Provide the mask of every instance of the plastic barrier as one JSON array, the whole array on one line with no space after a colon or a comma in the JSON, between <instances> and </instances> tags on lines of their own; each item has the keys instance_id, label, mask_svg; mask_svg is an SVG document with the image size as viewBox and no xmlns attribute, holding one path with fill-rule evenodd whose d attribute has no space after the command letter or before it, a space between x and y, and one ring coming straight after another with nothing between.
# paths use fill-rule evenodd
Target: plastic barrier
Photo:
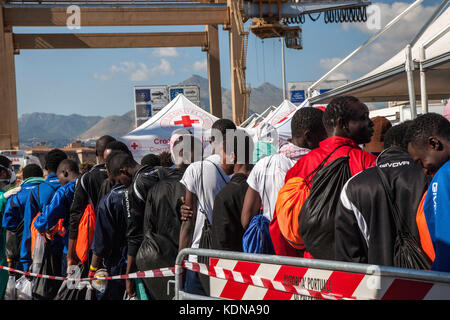
<instances>
[{"instance_id":1,"label":"plastic barrier","mask_svg":"<svg viewBox=\"0 0 450 320\"><path fill-rule=\"evenodd\" d=\"M101 276L84 278L64 277L34 273L20 270L3 266L0 266L0 270L16 273L24 275L31 277L41 278L64 281L69 280L79 282L85 281L102 280L110 280L133 279L147 278L164 277L169 277L174 276L174 267L163 268L121 275L100 277Z\"/></svg>"},{"instance_id":2,"label":"plastic barrier","mask_svg":"<svg viewBox=\"0 0 450 320\"><path fill-rule=\"evenodd\" d=\"M299 258L225 251L188 248L181 251L177 257L175 269L175 299L216 299L249 300L285 300L338 299L393 300L397 299L408 300L438 299L445 300L450 299L450 273L416 270L382 266L325 260ZM183 291L182 276L185 268L210 276L210 297L203 297L188 294ZM209 266L185 261L186 257L191 254L211 257Z\"/></svg>"}]
</instances>

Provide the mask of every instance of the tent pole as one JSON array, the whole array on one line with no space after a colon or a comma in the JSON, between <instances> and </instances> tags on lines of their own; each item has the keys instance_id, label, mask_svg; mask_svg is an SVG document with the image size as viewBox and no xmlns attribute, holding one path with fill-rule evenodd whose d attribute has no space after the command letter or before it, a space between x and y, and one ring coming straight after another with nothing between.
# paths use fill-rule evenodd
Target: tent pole
<instances>
[{"instance_id":1,"label":"tent pole","mask_svg":"<svg viewBox=\"0 0 450 320\"><path fill-rule=\"evenodd\" d=\"M429 110L428 105L428 99L426 87L426 75L425 70L422 63L426 58L424 45L422 44L419 49L420 65L420 78L421 100L422 114L428 113ZM415 44L428 28L436 19L442 12L448 4L450 0L444 0L440 5L433 13L432 15L419 32L411 42L411 46L414 46Z\"/></svg>"},{"instance_id":2,"label":"tent pole","mask_svg":"<svg viewBox=\"0 0 450 320\"><path fill-rule=\"evenodd\" d=\"M419 50L420 58L420 80L421 100L422 114L424 114L428 113L428 99L426 85L426 77L425 70L422 63L425 59L425 49L422 45Z\"/></svg>"},{"instance_id":3,"label":"tent pole","mask_svg":"<svg viewBox=\"0 0 450 320\"><path fill-rule=\"evenodd\" d=\"M307 89L307 97L311 99L313 90L316 87L325 80L334 72L339 68L346 62L355 55L362 50L368 46L388 30L399 21L409 12L423 2L423 0L417 0L413 3L401 13L391 21L381 30L359 47L342 60L334 67L318 80Z\"/></svg>"},{"instance_id":4,"label":"tent pole","mask_svg":"<svg viewBox=\"0 0 450 320\"><path fill-rule=\"evenodd\" d=\"M286 100L286 82L285 63L285 48L284 50L285 42L285 36L281 37L281 42L282 64L282 68L283 86L283 101Z\"/></svg>"},{"instance_id":5,"label":"tent pole","mask_svg":"<svg viewBox=\"0 0 450 320\"><path fill-rule=\"evenodd\" d=\"M416 101L414 83L413 75L412 73L414 69L412 58L411 46L412 45L408 44L405 49L406 56L405 67L407 78L408 87L409 99L411 111L411 119L415 119L417 115L416 105Z\"/></svg>"},{"instance_id":6,"label":"tent pole","mask_svg":"<svg viewBox=\"0 0 450 320\"><path fill-rule=\"evenodd\" d=\"M423 64L426 59L426 54L425 50L429 47L444 35L450 31L450 24L446 24L448 25L442 29L430 39L420 45L419 50L419 54L420 62L419 60L420 70L420 76L421 94L422 114L428 113L429 110L428 105L428 99L426 87L426 78L425 69L423 66Z\"/></svg>"}]
</instances>

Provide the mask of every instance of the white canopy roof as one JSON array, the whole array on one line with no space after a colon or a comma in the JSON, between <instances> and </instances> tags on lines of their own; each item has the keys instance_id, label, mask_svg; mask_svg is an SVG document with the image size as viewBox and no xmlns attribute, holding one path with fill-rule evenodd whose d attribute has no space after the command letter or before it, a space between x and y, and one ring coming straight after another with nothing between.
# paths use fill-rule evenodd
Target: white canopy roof
<instances>
[{"instance_id":1,"label":"white canopy roof","mask_svg":"<svg viewBox=\"0 0 450 320\"><path fill-rule=\"evenodd\" d=\"M304 107L309 107L310 105L309 101L307 98L305 101L301 103L298 107L296 105L294 110L289 113L282 121L278 121L274 126L275 130L276 129L279 136L279 143L281 144L285 142L292 137L291 128L291 122L292 118L296 111Z\"/></svg>"},{"instance_id":2,"label":"white canopy roof","mask_svg":"<svg viewBox=\"0 0 450 320\"><path fill-rule=\"evenodd\" d=\"M265 118L262 122L268 123L273 126L274 126L278 123L285 120L289 115L290 114L297 109L297 108L298 107L288 100L284 100L274 111Z\"/></svg>"},{"instance_id":3,"label":"white canopy roof","mask_svg":"<svg viewBox=\"0 0 450 320\"><path fill-rule=\"evenodd\" d=\"M341 95L352 95L357 97L361 100L366 102L408 100L408 88L405 67L406 56L405 55L405 50L402 50L389 60L359 79L315 97L311 98L311 103L328 103L333 97ZM423 65L426 70L426 84L428 95L428 100L449 98L450 92L450 32L448 32L439 39L430 45L426 51L426 58ZM447 8L425 31L419 38L417 42L412 46L412 58L417 64L413 73L416 99L420 101L420 88L419 69L417 63L420 59L419 53L421 45L425 43L449 25L450 19L450 8Z\"/></svg>"},{"instance_id":4,"label":"white canopy roof","mask_svg":"<svg viewBox=\"0 0 450 320\"><path fill-rule=\"evenodd\" d=\"M127 145L132 152L135 159L139 161L147 154L151 153L158 154L165 151L169 151L169 143L171 135L175 130L183 128L188 130L200 139L207 135L213 124L218 118L212 115L188 100L184 95L180 94L154 116L140 126L119 139Z\"/></svg>"}]
</instances>

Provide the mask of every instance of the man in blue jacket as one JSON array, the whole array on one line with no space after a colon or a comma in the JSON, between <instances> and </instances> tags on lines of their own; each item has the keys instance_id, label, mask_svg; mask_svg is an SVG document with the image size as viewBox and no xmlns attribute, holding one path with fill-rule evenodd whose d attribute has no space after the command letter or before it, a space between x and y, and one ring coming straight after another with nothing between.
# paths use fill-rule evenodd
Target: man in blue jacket
<instances>
[{"instance_id":1,"label":"man in blue jacket","mask_svg":"<svg viewBox=\"0 0 450 320\"><path fill-rule=\"evenodd\" d=\"M28 164L23 170L23 177L24 181L21 184L21 190L16 194L10 197L6 205L3 217L2 226L7 230L6 239L6 243L8 266L13 268L17 268L27 272L31 264L31 241L30 226L32 219L27 208L31 192L36 189L40 184L44 182L43 176L43 172L40 166L36 164Z\"/></svg>"},{"instance_id":2,"label":"man in blue jacket","mask_svg":"<svg viewBox=\"0 0 450 320\"><path fill-rule=\"evenodd\" d=\"M418 117L413 121L409 127L405 138L408 142L408 150L415 162L422 166L426 174L434 176L427 191L423 207L427 226L433 245L435 253L435 257L431 269L437 271L450 272L450 163L450 123L447 119L440 115L435 113L429 113Z\"/></svg>"},{"instance_id":3,"label":"man in blue jacket","mask_svg":"<svg viewBox=\"0 0 450 320\"><path fill-rule=\"evenodd\" d=\"M52 240L56 238L62 238L64 245L62 263L62 275L65 276L67 267L65 265L66 261L68 238L69 212L73 200L75 185L77 179L79 175L79 168L75 161L68 159L64 159L59 165L56 174L61 186L55 193L51 201L44 209L41 214L36 219L33 226L41 233L45 233L47 239ZM60 219L64 219L62 224L66 232L62 235L56 233L56 227Z\"/></svg>"},{"instance_id":4,"label":"man in blue jacket","mask_svg":"<svg viewBox=\"0 0 450 320\"><path fill-rule=\"evenodd\" d=\"M44 168L47 172L47 177L44 182L31 192L29 200L26 206L26 210L31 218L31 223L38 214L43 212L46 207L51 201L55 193L61 185L56 174L57 169L62 160L67 159L67 155L61 150L57 149L53 149L46 154L45 159L45 164ZM52 255L56 255L58 260L62 251L63 245L62 238L59 237L49 243L49 247ZM31 255L29 257L31 261Z\"/></svg>"}]
</instances>

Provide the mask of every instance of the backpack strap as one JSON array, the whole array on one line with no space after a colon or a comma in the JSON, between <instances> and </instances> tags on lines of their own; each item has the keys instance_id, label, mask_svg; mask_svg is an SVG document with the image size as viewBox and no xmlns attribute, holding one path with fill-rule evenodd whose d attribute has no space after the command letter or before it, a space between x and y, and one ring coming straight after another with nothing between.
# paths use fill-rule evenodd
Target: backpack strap
<instances>
[{"instance_id":1,"label":"backpack strap","mask_svg":"<svg viewBox=\"0 0 450 320\"><path fill-rule=\"evenodd\" d=\"M209 162L214 165L214 166L219 173L224 182L227 183L227 182L224 176L222 175L221 170L217 167L215 163L209 160L206 159L201 161L201 184L203 199L205 200L204 188L203 177L203 164L205 161ZM199 208L197 209L205 215L205 223L209 223L210 224L206 211L206 209L202 209ZM198 201L199 203L201 202L199 201ZM204 207L206 208L206 206Z\"/></svg>"},{"instance_id":2,"label":"backpack strap","mask_svg":"<svg viewBox=\"0 0 450 320\"><path fill-rule=\"evenodd\" d=\"M346 146L350 147L347 157L348 157L351 150L355 148L353 145L347 144L343 144L338 146L332 151L327 155L315 169L305 177L305 183L310 187L312 179L313 176L325 166L325 164L333 153L338 149L342 147Z\"/></svg>"},{"instance_id":3,"label":"backpack strap","mask_svg":"<svg viewBox=\"0 0 450 320\"><path fill-rule=\"evenodd\" d=\"M388 200L387 202L389 207L389 211L391 212L397 231L397 233L406 232L410 233L409 230L404 229L408 227L402 223L401 218L400 211L397 205L394 201L391 195L390 189L388 185L388 182L384 174L381 169L377 166L375 166L375 170L381 182L387 198Z\"/></svg>"}]
</instances>

